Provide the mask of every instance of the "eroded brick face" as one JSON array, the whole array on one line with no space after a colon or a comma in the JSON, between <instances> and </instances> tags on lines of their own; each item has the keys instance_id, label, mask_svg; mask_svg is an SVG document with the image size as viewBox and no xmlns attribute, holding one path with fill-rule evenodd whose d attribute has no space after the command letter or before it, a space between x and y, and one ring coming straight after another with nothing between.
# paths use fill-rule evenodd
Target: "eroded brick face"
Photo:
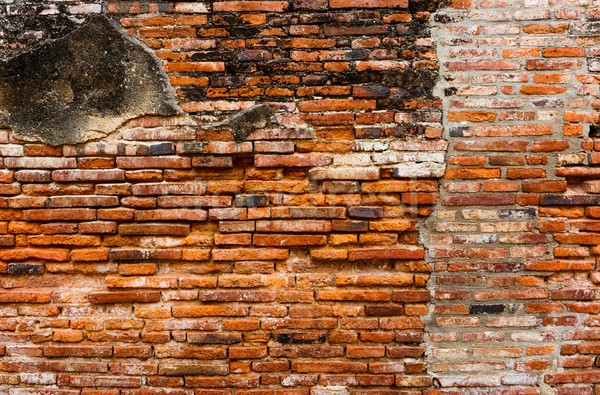
<instances>
[{"instance_id":1,"label":"eroded brick face","mask_svg":"<svg viewBox=\"0 0 600 395\"><path fill-rule=\"evenodd\" d=\"M193 2L1 2L2 56L13 56L43 38L60 36L99 12L118 20L128 32L141 38L161 58L187 117L135 119L101 141L56 147L17 140L9 130L0 131L0 393L276 395L382 394L387 395L511 395L600 393L597 268L599 225L598 65L600 42L599 1L445 2L440 5L408 0L197 1ZM268 104L276 113L271 122L236 142L224 119L256 104Z\"/></svg>"},{"instance_id":2,"label":"eroded brick face","mask_svg":"<svg viewBox=\"0 0 600 395\"><path fill-rule=\"evenodd\" d=\"M434 310L429 327L430 371L447 390L441 393L498 394L545 394L598 393L595 317L597 301L597 231L594 227L597 204L594 124L598 123L596 48L600 42L597 28L598 2L529 1L521 2L474 2L458 2L434 15L441 78L439 88L444 96L445 131L449 142L448 165L435 218L428 219L429 261L435 271L427 288L432 289Z\"/></svg>"}]
</instances>

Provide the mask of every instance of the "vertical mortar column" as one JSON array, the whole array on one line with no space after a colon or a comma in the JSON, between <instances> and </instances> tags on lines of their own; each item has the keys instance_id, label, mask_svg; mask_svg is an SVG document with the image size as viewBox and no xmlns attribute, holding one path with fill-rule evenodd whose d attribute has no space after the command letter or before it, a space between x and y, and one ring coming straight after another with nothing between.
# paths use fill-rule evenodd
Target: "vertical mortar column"
<instances>
[{"instance_id":1,"label":"vertical mortar column","mask_svg":"<svg viewBox=\"0 0 600 395\"><path fill-rule=\"evenodd\" d=\"M440 189L440 203L426 225L423 242L428 248L428 260L434 270L429 286L434 298L428 323L428 371L439 380L439 393L466 394L547 394L592 393L595 380L593 352L581 342L597 339L588 330L597 290L590 272L596 265L590 236L575 238L561 233L579 233L582 225L577 222L597 201L595 196L584 195L594 189L582 190L578 183L581 178L598 177L580 166L587 164L580 139L587 131L587 124L597 118L593 105L597 79L590 77L586 59L594 51L580 47L597 45L597 39L580 37L586 32L594 34L597 26L582 21L593 14L594 4L586 1L574 3L559 1L457 1L436 13L433 38L437 40L441 75L437 94L443 97L445 136L450 142L447 158L448 168ZM564 180L565 175L571 175L573 184Z\"/></svg>"}]
</instances>

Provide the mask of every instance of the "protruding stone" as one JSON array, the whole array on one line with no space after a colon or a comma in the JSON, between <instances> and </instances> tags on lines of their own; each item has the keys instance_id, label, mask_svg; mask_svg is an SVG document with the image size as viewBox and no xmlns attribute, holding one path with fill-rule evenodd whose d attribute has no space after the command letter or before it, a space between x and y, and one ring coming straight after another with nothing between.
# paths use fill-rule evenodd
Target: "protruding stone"
<instances>
[{"instance_id":1,"label":"protruding stone","mask_svg":"<svg viewBox=\"0 0 600 395\"><path fill-rule=\"evenodd\" d=\"M259 104L242 111L223 121L217 124L211 125L208 127L215 128L230 128L236 141L243 141L255 130L264 128L270 124L275 112L270 106L263 104Z\"/></svg>"},{"instance_id":2,"label":"protruding stone","mask_svg":"<svg viewBox=\"0 0 600 395\"><path fill-rule=\"evenodd\" d=\"M0 63L0 125L10 126L19 138L30 141L42 141L54 145L69 143L79 143L103 137L112 132L127 120L149 114L168 116L182 113L175 99L175 93L157 56L139 40L123 32L116 23L103 16L94 18L86 25L57 40L47 42L25 53Z\"/></svg>"}]
</instances>

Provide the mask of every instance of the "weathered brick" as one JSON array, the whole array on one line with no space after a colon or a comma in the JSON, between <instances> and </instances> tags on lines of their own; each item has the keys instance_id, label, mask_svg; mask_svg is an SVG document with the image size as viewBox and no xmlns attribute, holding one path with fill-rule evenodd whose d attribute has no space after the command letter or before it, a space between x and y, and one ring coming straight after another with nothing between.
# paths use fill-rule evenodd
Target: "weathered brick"
<instances>
[{"instance_id":1,"label":"weathered brick","mask_svg":"<svg viewBox=\"0 0 600 395\"><path fill-rule=\"evenodd\" d=\"M329 5L333 8L349 8L353 7L368 8L407 8L409 3L404 0L377 0L372 2L363 0L332 0Z\"/></svg>"},{"instance_id":2,"label":"weathered brick","mask_svg":"<svg viewBox=\"0 0 600 395\"><path fill-rule=\"evenodd\" d=\"M162 156L160 157L119 157L116 159L116 163L119 168L126 169L163 168L191 168L191 162L189 158L177 157L168 157Z\"/></svg>"},{"instance_id":3,"label":"weathered brick","mask_svg":"<svg viewBox=\"0 0 600 395\"><path fill-rule=\"evenodd\" d=\"M39 209L23 210L23 219L35 221L66 221L73 220L77 221L86 220L96 220L96 209L64 209L58 208L56 209Z\"/></svg>"},{"instance_id":4,"label":"weathered brick","mask_svg":"<svg viewBox=\"0 0 600 395\"><path fill-rule=\"evenodd\" d=\"M174 306L172 309L173 317L199 317L218 316L231 317L246 316L248 313L248 309L244 307L212 305L205 305L201 306Z\"/></svg>"},{"instance_id":5,"label":"weathered brick","mask_svg":"<svg viewBox=\"0 0 600 395\"><path fill-rule=\"evenodd\" d=\"M44 352L44 356L55 357L79 357L83 358L104 357L108 357L112 356L113 350L111 346L57 346L45 345L43 350Z\"/></svg>"},{"instance_id":6,"label":"weathered brick","mask_svg":"<svg viewBox=\"0 0 600 395\"><path fill-rule=\"evenodd\" d=\"M88 294L88 296L90 303L120 303L137 302L148 303L160 301L160 293L152 291L125 291L123 292L95 292Z\"/></svg>"},{"instance_id":7,"label":"weathered brick","mask_svg":"<svg viewBox=\"0 0 600 395\"><path fill-rule=\"evenodd\" d=\"M271 232L275 233L280 232L328 232L332 229L330 221L320 220L296 220L292 222L288 221L257 221L256 226L256 232Z\"/></svg>"},{"instance_id":8,"label":"weathered brick","mask_svg":"<svg viewBox=\"0 0 600 395\"><path fill-rule=\"evenodd\" d=\"M5 166L8 168L40 169L49 169L72 168L77 168L76 160L73 158L63 158L41 157L24 157L22 158L6 158L4 161Z\"/></svg>"},{"instance_id":9,"label":"weathered brick","mask_svg":"<svg viewBox=\"0 0 600 395\"><path fill-rule=\"evenodd\" d=\"M289 254L288 250L270 248L272 249L229 249L225 250L213 249L212 254L213 260L222 261L249 260L277 260L286 259Z\"/></svg>"},{"instance_id":10,"label":"weathered brick","mask_svg":"<svg viewBox=\"0 0 600 395\"><path fill-rule=\"evenodd\" d=\"M144 223L138 224L125 224L119 225L118 230L119 233L125 235L170 235L183 236L189 234L190 230L189 225L177 224Z\"/></svg>"},{"instance_id":11,"label":"weathered brick","mask_svg":"<svg viewBox=\"0 0 600 395\"><path fill-rule=\"evenodd\" d=\"M117 132L98 141L57 147L18 140L9 130L0 130L0 196L0 269L5 303L0 310L2 387L7 391L92 395L189 394L217 395L352 392L368 394L538 395L546 391L562 394L594 392L599 312L595 258L599 255L598 132L599 16L595 2L460 0L444 3L398 0L338 0L146 2L66 5L51 0L36 8L8 0L0 8L0 19L5 27L0 52L7 59L38 40L56 36L46 26L61 30L63 15L86 18L102 11L117 17L128 33L138 35L163 63L181 107L191 116L144 116L126 122ZM246 141L235 141L230 115L264 102L277 113L252 126Z\"/></svg>"}]
</instances>

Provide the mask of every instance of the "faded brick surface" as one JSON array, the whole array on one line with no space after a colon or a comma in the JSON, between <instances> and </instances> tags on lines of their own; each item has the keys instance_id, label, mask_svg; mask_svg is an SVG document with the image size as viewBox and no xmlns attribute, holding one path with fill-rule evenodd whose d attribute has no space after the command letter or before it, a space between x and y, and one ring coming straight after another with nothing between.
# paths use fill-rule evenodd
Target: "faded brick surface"
<instances>
[{"instance_id":1,"label":"faded brick surface","mask_svg":"<svg viewBox=\"0 0 600 395\"><path fill-rule=\"evenodd\" d=\"M544 394L598 393L597 334L597 258L599 242L596 223L598 200L595 126L598 121L598 81L596 59L600 33L597 28L599 2L528 1L520 2L489 1L477 2L454 2L434 16L441 79L437 89L444 98L444 133L449 141L448 164L435 217L429 219L424 243L428 246L428 260L434 271L428 286L433 296L432 313L427 322L430 373L440 379L441 393Z\"/></svg>"}]
</instances>

